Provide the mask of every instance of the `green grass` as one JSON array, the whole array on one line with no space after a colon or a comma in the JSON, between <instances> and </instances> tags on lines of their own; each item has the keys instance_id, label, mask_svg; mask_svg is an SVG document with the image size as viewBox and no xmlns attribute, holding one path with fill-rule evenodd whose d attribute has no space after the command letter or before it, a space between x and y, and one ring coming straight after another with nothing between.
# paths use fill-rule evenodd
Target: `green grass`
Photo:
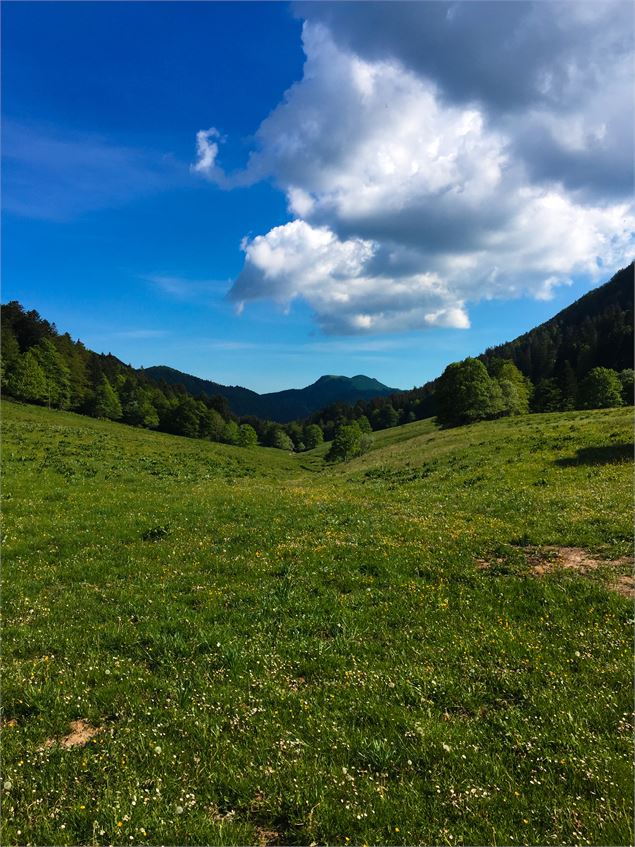
<instances>
[{"instance_id":1,"label":"green grass","mask_svg":"<svg viewBox=\"0 0 635 847\"><path fill-rule=\"evenodd\" d=\"M324 466L324 448L297 457L273 450L234 448L163 435L7 402L3 405L4 531L3 592L3 844L632 844L632 603L611 589L616 560L632 553L631 409L537 415L440 432L429 420L376 434L373 451L347 465ZM557 569L541 578L533 574L528 553L552 545L580 546L608 562L588 576ZM102 730L86 746L67 749L46 741L63 738L76 718Z\"/></svg>"}]
</instances>

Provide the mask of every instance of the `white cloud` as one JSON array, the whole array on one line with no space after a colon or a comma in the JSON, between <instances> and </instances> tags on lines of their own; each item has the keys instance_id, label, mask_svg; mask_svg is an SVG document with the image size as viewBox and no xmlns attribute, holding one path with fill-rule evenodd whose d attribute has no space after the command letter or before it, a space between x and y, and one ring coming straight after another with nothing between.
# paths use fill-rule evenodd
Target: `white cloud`
<instances>
[{"instance_id":1,"label":"white cloud","mask_svg":"<svg viewBox=\"0 0 635 847\"><path fill-rule=\"evenodd\" d=\"M460 301L448 291L436 274L415 274L396 277L371 271L375 258L376 244L362 239L341 240L327 227L314 227L304 221L296 220L244 243L245 265L232 289L231 296L238 304L265 297L284 305L299 297L311 304L322 327L328 332L357 333L410 329L426 325L440 325L464 328L469 325Z\"/></svg>"},{"instance_id":2,"label":"white cloud","mask_svg":"<svg viewBox=\"0 0 635 847\"><path fill-rule=\"evenodd\" d=\"M196 145L198 160L192 170L203 173L207 173L214 168L216 157L218 153L218 144L210 140L213 138L220 138L220 133L213 127L209 129L197 132L196 137Z\"/></svg>"},{"instance_id":3,"label":"white cloud","mask_svg":"<svg viewBox=\"0 0 635 847\"><path fill-rule=\"evenodd\" d=\"M245 184L270 177L287 194L288 208L297 219L243 243L245 264L230 293L238 304L265 297L285 305L300 297L311 305L322 328L329 333L374 333L435 326L469 327L466 304L484 298L532 295L543 300L577 273L596 279L630 259L635 221L630 201L603 201L575 192L556 179L535 179L535 170L518 153L519 143L506 119L493 122L489 112L477 102L449 102L435 83L391 56L368 59L337 43L325 25L308 21L302 30L306 60L303 79L288 90L279 106L262 123L256 134L257 147L244 171L227 177L217 163L217 146L206 133L200 134L198 169L220 185ZM595 123L572 123L560 144L578 156L606 143L607 128L597 113ZM542 105L529 114L532 121L556 135L559 119Z\"/></svg>"}]
</instances>

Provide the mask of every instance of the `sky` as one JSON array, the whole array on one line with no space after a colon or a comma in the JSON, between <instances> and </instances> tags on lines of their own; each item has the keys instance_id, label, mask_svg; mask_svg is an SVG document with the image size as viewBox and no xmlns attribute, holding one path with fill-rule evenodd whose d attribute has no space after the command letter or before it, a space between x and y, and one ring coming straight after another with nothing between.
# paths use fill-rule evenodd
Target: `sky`
<instances>
[{"instance_id":1,"label":"sky","mask_svg":"<svg viewBox=\"0 0 635 847\"><path fill-rule=\"evenodd\" d=\"M136 367L163 364L225 384L238 384L263 392L307 385L325 373L372 376L394 388L411 388L437 376L447 364L517 336L550 317L633 260L635 239L633 191L633 6L628 2L472 2L135 3L131 2L2 2L2 300L20 300L97 352L110 352Z\"/></svg>"}]
</instances>

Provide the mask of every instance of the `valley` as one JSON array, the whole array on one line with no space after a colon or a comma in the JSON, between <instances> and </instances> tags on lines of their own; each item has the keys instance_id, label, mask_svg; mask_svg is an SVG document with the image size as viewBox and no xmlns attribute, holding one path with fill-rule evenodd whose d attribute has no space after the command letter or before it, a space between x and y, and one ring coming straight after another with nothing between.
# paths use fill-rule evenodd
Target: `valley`
<instances>
[{"instance_id":1,"label":"valley","mask_svg":"<svg viewBox=\"0 0 635 847\"><path fill-rule=\"evenodd\" d=\"M158 433L102 420L4 401L3 721L5 842L45 844L321 844L630 843L632 839L632 483L632 408L527 415L442 430L430 419L377 432L371 451L347 463L325 464L326 444L299 455L264 447L242 448ZM581 567L567 567L571 549L585 552Z\"/></svg>"}]
</instances>

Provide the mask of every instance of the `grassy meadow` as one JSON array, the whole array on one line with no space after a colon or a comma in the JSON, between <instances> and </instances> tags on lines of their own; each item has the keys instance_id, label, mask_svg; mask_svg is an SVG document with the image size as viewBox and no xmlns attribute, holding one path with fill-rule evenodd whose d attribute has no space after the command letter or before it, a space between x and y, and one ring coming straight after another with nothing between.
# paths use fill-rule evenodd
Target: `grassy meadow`
<instances>
[{"instance_id":1,"label":"grassy meadow","mask_svg":"<svg viewBox=\"0 0 635 847\"><path fill-rule=\"evenodd\" d=\"M632 551L632 408L535 415L443 431L427 420L376 434L373 451L347 464L327 466L324 446L306 455L212 444L7 402L3 403L3 528L2 844L47 844L393 844L632 844L632 601L615 587L627 585ZM582 548L596 563L583 571L558 566L561 548ZM73 721L86 728L85 744L68 742Z\"/></svg>"}]
</instances>

